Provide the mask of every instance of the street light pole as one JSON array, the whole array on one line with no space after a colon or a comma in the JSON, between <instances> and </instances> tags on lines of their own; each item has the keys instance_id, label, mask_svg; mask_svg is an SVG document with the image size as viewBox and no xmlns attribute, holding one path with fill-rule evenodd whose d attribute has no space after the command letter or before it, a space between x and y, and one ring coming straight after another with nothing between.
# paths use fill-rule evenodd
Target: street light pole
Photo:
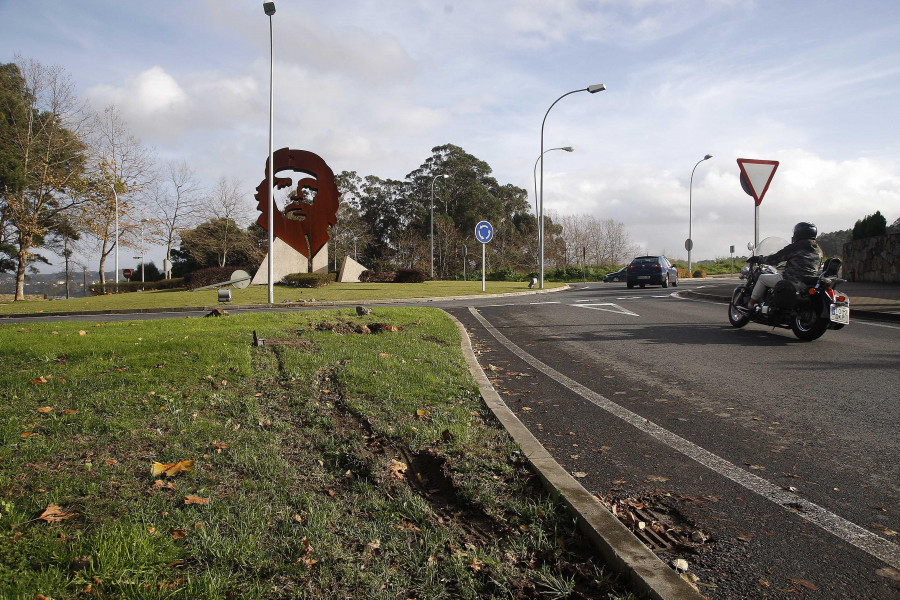
<instances>
[{"instance_id":1,"label":"street light pole","mask_svg":"<svg viewBox=\"0 0 900 600\"><path fill-rule=\"evenodd\" d=\"M540 200L539 229L540 279L540 288L544 289L544 243L543 192L543 166L544 144L544 127L550 111L561 99L569 95L579 92L586 91L592 94L606 90L605 84L595 84L586 88L574 90L566 93L555 100L550 106L546 112L541 127L541 152L539 159L541 166Z\"/></svg>"},{"instance_id":2,"label":"street light pole","mask_svg":"<svg viewBox=\"0 0 900 600\"><path fill-rule=\"evenodd\" d=\"M118 207L118 198L114 183L110 183L114 194L115 204L115 278L116 287L119 283L119 230Z\"/></svg>"},{"instance_id":3,"label":"street light pole","mask_svg":"<svg viewBox=\"0 0 900 600\"><path fill-rule=\"evenodd\" d=\"M434 279L434 236L433 219L434 197L434 186L436 179L442 177L446 180L450 176L446 174L441 174L433 177L431 187L430 225L430 245L431 279Z\"/></svg>"},{"instance_id":4,"label":"street light pole","mask_svg":"<svg viewBox=\"0 0 900 600\"><path fill-rule=\"evenodd\" d=\"M537 180L536 170L538 162L544 154L554 150L563 150L567 152L574 152L574 148L570 146L562 147L552 148L545 151L536 159L533 172L535 195L535 213L537 218L538 212ZM539 252L541 247L542 231L539 225L538 232L538 246Z\"/></svg>"},{"instance_id":5,"label":"street light pole","mask_svg":"<svg viewBox=\"0 0 900 600\"><path fill-rule=\"evenodd\" d=\"M700 163L709 159L713 156L708 154L695 164L691 174L691 177L689 187L689 233L686 245L688 253L688 269L689 273L693 274L692 266L691 253L693 245L692 234L692 182L695 170Z\"/></svg>"},{"instance_id":6,"label":"street light pole","mask_svg":"<svg viewBox=\"0 0 900 600\"><path fill-rule=\"evenodd\" d=\"M141 221L141 274L142 290L145 282L145 273L144 268L145 260L144 229L144 225L150 221L146 218L142 218Z\"/></svg>"},{"instance_id":7,"label":"street light pole","mask_svg":"<svg viewBox=\"0 0 900 600\"><path fill-rule=\"evenodd\" d=\"M268 304L274 304L274 177L273 143L274 131L274 97L273 90L274 80L273 31L272 16L275 12L274 2L263 2L264 13L269 16L270 32L270 83L269 106L269 150L267 179L269 195L268 200L268 262L267 267L268 295Z\"/></svg>"}]
</instances>

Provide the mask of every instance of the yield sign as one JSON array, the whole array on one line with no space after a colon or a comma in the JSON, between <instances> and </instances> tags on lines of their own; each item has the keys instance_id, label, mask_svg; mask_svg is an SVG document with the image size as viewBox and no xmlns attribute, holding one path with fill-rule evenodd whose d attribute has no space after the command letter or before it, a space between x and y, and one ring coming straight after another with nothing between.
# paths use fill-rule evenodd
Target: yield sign
<instances>
[{"instance_id":1,"label":"yield sign","mask_svg":"<svg viewBox=\"0 0 900 600\"><path fill-rule=\"evenodd\" d=\"M746 181L750 189L751 195L754 197L756 206L760 205L779 164L779 161L747 159L742 159L738 158L737 162L741 172L742 180Z\"/></svg>"}]
</instances>

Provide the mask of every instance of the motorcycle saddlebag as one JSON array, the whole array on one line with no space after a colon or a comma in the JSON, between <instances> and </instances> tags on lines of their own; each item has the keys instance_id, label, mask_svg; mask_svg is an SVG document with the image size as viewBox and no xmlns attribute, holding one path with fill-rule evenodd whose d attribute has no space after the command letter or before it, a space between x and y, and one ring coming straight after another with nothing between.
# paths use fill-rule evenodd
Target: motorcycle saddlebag
<instances>
[{"instance_id":1,"label":"motorcycle saddlebag","mask_svg":"<svg viewBox=\"0 0 900 600\"><path fill-rule=\"evenodd\" d=\"M786 280L781 280L774 287L770 302L770 305L783 310L788 310L794 308L797 304L799 300L799 295L795 285L791 282Z\"/></svg>"}]
</instances>

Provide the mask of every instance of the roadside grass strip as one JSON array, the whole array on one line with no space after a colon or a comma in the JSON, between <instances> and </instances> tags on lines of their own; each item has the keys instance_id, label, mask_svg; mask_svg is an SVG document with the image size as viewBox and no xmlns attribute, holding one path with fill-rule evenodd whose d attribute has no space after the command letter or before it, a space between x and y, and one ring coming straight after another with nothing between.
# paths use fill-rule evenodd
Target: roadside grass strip
<instances>
[{"instance_id":1,"label":"roadside grass strip","mask_svg":"<svg viewBox=\"0 0 900 600\"><path fill-rule=\"evenodd\" d=\"M632 598L604 568L559 501L546 493L505 431L493 419L464 364L457 327L444 313L433 309L376 308L370 316L343 309L111 323L65 322L0 326L0 598L533 598Z\"/></svg>"},{"instance_id":2,"label":"roadside grass strip","mask_svg":"<svg viewBox=\"0 0 900 600\"><path fill-rule=\"evenodd\" d=\"M528 291L528 282L491 281L487 283L485 292L481 291L481 281L428 281L414 284L390 283L332 283L316 289L291 287L280 285L273 286L274 302L278 304L287 303L392 300L463 296L477 296ZM174 289L101 295L86 297L75 297L65 300L28 300L13 303L8 295L0 305L0 315L121 310L134 310L212 306L218 303L216 289L193 291ZM243 289L231 289L233 305L253 305L268 304L267 287L256 285ZM565 283L547 282L547 288L563 287Z\"/></svg>"}]
</instances>

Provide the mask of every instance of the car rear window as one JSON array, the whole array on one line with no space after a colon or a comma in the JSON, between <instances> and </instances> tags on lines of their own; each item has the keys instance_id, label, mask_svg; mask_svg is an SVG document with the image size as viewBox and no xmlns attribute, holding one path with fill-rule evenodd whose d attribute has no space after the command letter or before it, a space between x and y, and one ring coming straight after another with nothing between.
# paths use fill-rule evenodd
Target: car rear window
<instances>
[{"instance_id":1,"label":"car rear window","mask_svg":"<svg viewBox=\"0 0 900 600\"><path fill-rule=\"evenodd\" d=\"M655 257L638 257L633 260L631 264L637 266L637 265L656 264L659 260Z\"/></svg>"}]
</instances>

